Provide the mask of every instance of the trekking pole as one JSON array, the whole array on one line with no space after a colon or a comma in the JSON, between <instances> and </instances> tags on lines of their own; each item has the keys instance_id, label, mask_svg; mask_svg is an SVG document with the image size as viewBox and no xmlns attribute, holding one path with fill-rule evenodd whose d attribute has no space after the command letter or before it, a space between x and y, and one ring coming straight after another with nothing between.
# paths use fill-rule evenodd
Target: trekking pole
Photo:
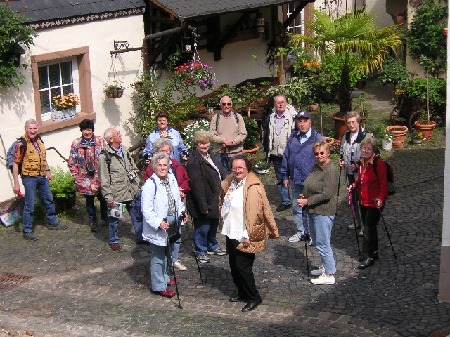
<instances>
[{"instance_id":1,"label":"trekking pole","mask_svg":"<svg viewBox=\"0 0 450 337\"><path fill-rule=\"evenodd\" d=\"M352 192L354 191L352 191L350 192L348 197L350 206L351 206L353 222L355 234L356 239L357 243L358 251L358 256L361 256L361 254L359 240L357 229L356 219L354 206L353 201L353 197Z\"/></svg>"},{"instance_id":2,"label":"trekking pole","mask_svg":"<svg viewBox=\"0 0 450 337\"><path fill-rule=\"evenodd\" d=\"M391 247L392 250L394 255L394 258L397 259L397 256L394 249L389 232L388 231L386 223L383 215L381 209L379 209L381 219L382 219L384 226L385 231L389 240Z\"/></svg>"},{"instance_id":3,"label":"trekking pole","mask_svg":"<svg viewBox=\"0 0 450 337\"><path fill-rule=\"evenodd\" d=\"M166 243L166 247L168 254L168 263L170 263L173 275L174 275L174 279L176 292L178 303L178 307L179 309L183 309L182 304L181 306L181 301L179 293L177 277L176 278L175 268L172 262L172 254L171 252L173 244L170 244L169 239L167 236Z\"/></svg>"},{"instance_id":4,"label":"trekking pole","mask_svg":"<svg viewBox=\"0 0 450 337\"><path fill-rule=\"evenodd\" d=\"M311 235L307 234L305 236L305 252L306 260L308 280L310 280L310 272L308 256L308 248L307 248L310 241L310 236Z\"/></svg>"},{"instance_id":5,"label":"trekking pole","mask_svg":"<svg viewBox=\"0 0 450 337\"><path fill-rule=\"evenodd\" d=\"M336 205L336 209L335 216L337 216L337 210L339 199L340 190L341 176L342 171L342 167L341 165L339 172L338 186L337 191Z\"/></svg>"},{"instance_id":6,"label":"trekking pole","mask_svg":"<svg viewBox=\"0 0 450 337\"><path fill-rule=\"evenodd\" d=\"M196 254L195 253L195 245L194 238L192 238L194 246L194 258L196 262L198 271L202 286L205 286L205 281L203 279L200 264ZM195 229L195 225L193 217L192 219L191 217L192 221L192 226L193 230Z\"/></svg>"}]
</instances>

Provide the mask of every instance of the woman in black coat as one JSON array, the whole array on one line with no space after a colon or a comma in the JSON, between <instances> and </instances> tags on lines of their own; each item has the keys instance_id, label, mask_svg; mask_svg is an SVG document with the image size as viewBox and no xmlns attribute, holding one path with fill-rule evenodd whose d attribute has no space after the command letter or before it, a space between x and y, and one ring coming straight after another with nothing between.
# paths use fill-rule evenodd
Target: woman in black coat
<instances>
[{"instance_id":1,"label":"woman in black coat","mask_svg":"<svg viewBox=\"0 0 450 337\"><path fill-rule=\"evenodd\" d=\"M219 199L221 191L221 181L227 176L220 163L214 160L209 154L211 136L209 132L205 131L199 131L194 136L193 141L195 148L190 155L186 167L190 181L191 190L187 195L187 209L190 215L193 220L194 228L193 236L194 240L196 258L201 263L206 263L210 261L208 255L225 255L227 252L221 249L216 237L219 221L220 214L219 207Z\"/></svg>"}]
</instances>

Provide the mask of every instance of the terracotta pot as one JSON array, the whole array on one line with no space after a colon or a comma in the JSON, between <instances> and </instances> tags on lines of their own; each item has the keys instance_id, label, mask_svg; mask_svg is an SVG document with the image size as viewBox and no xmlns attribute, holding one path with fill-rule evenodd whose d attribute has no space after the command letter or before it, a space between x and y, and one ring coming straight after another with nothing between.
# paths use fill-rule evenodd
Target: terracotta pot
<instances>
[{"instance_id":1,"label":"terracotta pot","mask_svg":"<svg viewBox=\"0 0 450 337\"><path fill-rule=\"evenodd\" d=\"M448 32L448 27L445 27L443 31L444 32L444 36L446 36L447 38Z\"/></svg>"},{"instance_id":2,"label":"terracotta pot","mask_svg":"<svg viewBox=\"0 0 450 337\"><path fill-rule=\"evenodd\" d=\"M251 149L243 149L242 152L246 154L254 154L259 150L259 146L257 144L256 147L255 147Z\"/></svg>"},{"instance_id":3,"label":"terracotta pot","mask_svg":"<svg viewBox=\"0 0 450 337\"><path fill-rule=\"evenodd\" d=\"M339 140L343 139L342 138L345 134L347 130L347 125L346 127L345 119L341 117L336 117L338 116L334 115L332 117L335 122L335 139Z\"/></svg>"},{"instance_id":4,"label":"terracotta pot","mask_svg":"<svg viewBox=\"0 0 450 337\"><path fill-rule=\"evenodd\" d=\"M429 124L422 124L418 121L416 121L414 125L415 125L416 130L418 130L422 132L427 141L432 138L432 134L434 129L436 126L436 122L432 121L431 120Z\"/></svg>"},{"instance_id":5,"label":"terracotta pot","mask_svg":"<svg viewBox=\"0 0 450 337\"><path fill-rule=\"evenodd\" d=\"M406 126L395 125L393 126L389 126L385 129L393 135L393 147L396 148L401 148L403 147L407 137L408 129Z\"/></svg>"}]
</instances>

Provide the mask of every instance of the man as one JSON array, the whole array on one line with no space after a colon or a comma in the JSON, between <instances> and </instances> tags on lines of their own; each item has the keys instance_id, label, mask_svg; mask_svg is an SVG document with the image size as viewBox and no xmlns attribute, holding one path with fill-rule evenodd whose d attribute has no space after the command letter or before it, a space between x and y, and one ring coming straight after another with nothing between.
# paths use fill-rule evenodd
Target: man
<instances>
[{"instance_id":1,"label":"man","mask_svg":"<svg viewBox=\"0 0 450 337\"><path fill-rule=\"evenodd\" d=\"M295 117L297 113L291 105L287 105L286 98L284 95L278 95L274 97L274 107L271 114L270 113L268 124L265 131L268 135L268 145L267 152L269 159L273 164L277 180L277 184L281 199L281 204L275 209L279 212L290 208L292 202L289 193L289 189L284 185L281 173L281 169L283 158L283 154L288 140L295 126Z\"/></svg>"},{"instance_id":2,"label":"man","mask_svg":"<svg viewBox=\"0 0 450 337\"><path fill-rule=\"evenodd\" d=\"M283 156L281 171L284 185L287 189L292 183L292 206L294 219L297 229L297 233L290 237L288 241L291 242L305 241L309 239L309 233L306 212L303 212L302 208L297 205L297 200L302 193L305 181L315 162L314 155L312 149L313 144L324 139L316 130L312 128L311 117L308 112L300 112L295 116L297 132L292 133L288 140Z\"/></svg>"},{"instance_id":3,"label":"man","mask_svg":"<svg viewBox=\"0 0 450 337\"><path fill-rule=\"evenodd\" d=\"M361 141L365 138L366 132L360 125L361 118L358 112L354 111L351 111L346 114L345 119L348 130L341 141L339 166L345 169L346 175L346 181L347 185L351 185L357 180L358 170L357 164L360 160L361 153L360 146ZM352 205L355 215L357 228L361 228L360 235L363 233L360 210L358 199L358 195L355 189L352 192ZM355 229L354 223L348 226L349 229Z\"/></svg>"},{"instance_id":4,"label":"man","mask_svg":"<svg viewBox=\"0 0 450 337\"><path fill-rule=\"evenodd\" d=\"M22 220L23 222L23 235L24 239L34 241L40 239L33 231L35 196L37 190L44 205L48 224L48 229L57 230L66 229L67 225L59 223L56 215L55 206L52 193L50 189L49 182L52 177L46 158L46 149L38 133L38 127L37 122L33 119L25 121L25 144L21 141L16 142L13 167L13 177L14 183L13 190L15 194L20 194L20 189L18 177L20 173L25 190L25 201Z\"/></svg>"},{"instance_id":5,"label":"man","mask_svg":"<svg viewBox=\"0 0 450 337\"><path fill-rule=\"evenodd\" d=\"M132 224L135 229L136 243L145 243L142 237L143 226L142 219L142 214L140 211L140 206L139 179L138 170L130 154L122 145L122 138L120 132L113 128L108 128L104 133L104 138L107 143L106 147L99 156L99 174L102 193L110 209L109 213L109 243L113 251L120 251L120 241L118 235L118 229L119 217L113 216L111 214L112 209L118 207L117 203L124 204L131 217Z\"/></svg>"},{"instance_id":6,"label":"man","mask_svg":"<svg viewBox=\"0 0 450 337\"><path fill-rule=\"evenodd\" d=\"M247 135L245 124L242 116L236 112L232 112L232 99L228 96L223 96L220 100L222 111L213 116L210 125L210 132L212 135L212 140L214 144L213 149L213 153L221 162L228 175L230 172L230 165L232 157L233 157L241 153L243 148L243 143Z\"/></svg>"}]
</instances>

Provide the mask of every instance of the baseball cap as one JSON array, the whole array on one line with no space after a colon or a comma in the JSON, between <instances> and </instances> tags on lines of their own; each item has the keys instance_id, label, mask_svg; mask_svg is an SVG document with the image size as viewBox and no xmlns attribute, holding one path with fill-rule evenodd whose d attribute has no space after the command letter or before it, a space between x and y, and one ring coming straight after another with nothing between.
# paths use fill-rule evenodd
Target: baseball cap
<instances>
[{"instance_id":1,"label":"baseball cap","mask_svg":"<svg viewBox=\"0 0 450 337\"><path fill-rule=\"evenodd\" d=\"M305 111L302 111L300 112L296 115L295 120L297 120L301 118L311 119L310 113Z\"/></svg>"}]
</instances>

